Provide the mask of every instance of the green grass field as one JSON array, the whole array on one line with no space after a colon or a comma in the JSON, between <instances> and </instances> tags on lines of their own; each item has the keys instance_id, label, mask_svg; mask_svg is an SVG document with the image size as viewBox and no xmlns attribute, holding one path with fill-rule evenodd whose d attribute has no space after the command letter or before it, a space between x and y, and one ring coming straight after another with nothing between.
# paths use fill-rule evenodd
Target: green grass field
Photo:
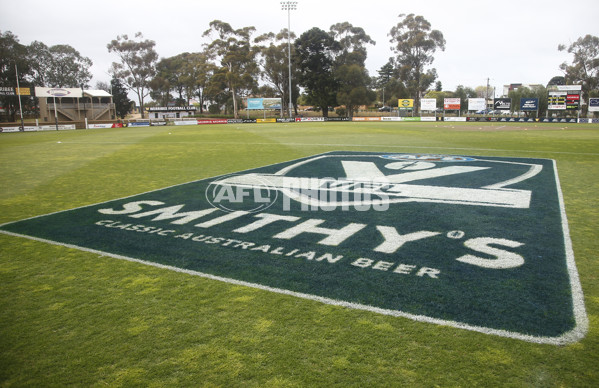
<instances>
[{"instance_id":1,"label":"green grass field","mask_svg":"<svg viewBox=\"0 0 599 388\"><path fill-rule=\"evenodd\" d=\"M584 340L567 346L541 345L364 311L354 310L170 271L0 233L0 387L27 386L198 386L202 387L411 386L439 386L588 387L599 386L599 290L597 258L599 244L599 126L586 124L394 123L345 123L254 124L136 128L0 134L0 223L7 222L114 199L195 180L335 150L439 153L463 155L550 158L557 162L577 265L583 289L590 328Z\"/></svg>"}]
</instances>

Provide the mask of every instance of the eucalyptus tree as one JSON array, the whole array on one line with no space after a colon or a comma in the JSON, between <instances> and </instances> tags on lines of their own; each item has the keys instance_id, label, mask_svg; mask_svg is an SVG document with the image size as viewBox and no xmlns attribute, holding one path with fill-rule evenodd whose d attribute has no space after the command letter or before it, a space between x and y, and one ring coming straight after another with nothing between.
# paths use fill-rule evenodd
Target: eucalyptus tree
<instances>
[{"instance_id":1,"label":"eucalyptus tree","mask_svg":"<svg viewBox=\"0 0 599 388\"><path fill-rule=\"evenodd\" d=\"M91 79L92 75L89 69L93 64L92 60L81 55L76 49L69 45L56 45L49 47L43 43L38 41L33 41L28 48L30 62L33 72L33 76L35 84L40 86L55 87L67 87L71 88L82 87L88 87Z\"/></svg>"},{"instance_id":2,"label":"eucalyptus tree","mask_svg":"<svg viewBox=\"0 0 599 388\"><path fill-rule=\"evenodd\" d=\"M35 85L42 87L47 86L52 87L46 77L51 72L52 64L52 59L47 45L39 41L33 41L27 48L27 57L32 73L32 78Z\"/></svg>"},{"instance_id":3,"label":"eucalyptus tree","mask_svg":"<svg viewBox=\"0 0 599 388\"><path fill-rule=\"evenodd\" d=\"M261 77L276 93L276 95L281 97L283 105L283 112L288 112L289 96L289 51L287 42L288 34L287 29L283 29L277 34L269 33L258 36L255 40L256 46L258 50L258 62L261 68ZM297 100L299 96L298 75L295 65L291 70L291 79L292 89L291 94L292 103L295 109L295 113L297 116ZM295 54L295 46L291 45L291 52L292 58ZM297 38L294 33L288 35L293 39Z\"/></svg>"},{"instance_id":4,"label":"eucalyptus tree","mask_svg":"<svg viewBox=\"0 0 599 388\"><path fill-rule=\"evenodd\" d=\"M149 94L150 98L154 101L160 106L167 106L170 101L172 96L171 91L171 86L168 79L161 75L157 74L148 84L149 90Z\"/></svg>"},{"instance_id":5,"label":"eucalyptus tree","mask_svg":"<svg viewBox=\"0 0 599 388\"><path fill-rule=\"evenodd\" d=\"M159 91L160 90L166 91L167 103L170 99L172 90L178 97L176 100L178 106L182 105L186 105L184 95L186 90L187 70L187 63L191 55L190 53L183 53L175 56L161 59L156 63L156 70L155 83L151 86L158 86Z\"/></svg>"},{"instance_id":6,"label":"eucalyptus tree","mask_svg":"<svg viewBox=\"0 0 599 388\"><path fill-rule=\"evenodd\" d=\"M234 118L238 118L238 98L248 94L253 90L257 88L257 84L256 80L259 72L259 68L255 59L256 51L251 42L251 36L255 31L255 27L245 27L238 29L233 29L230 24L217 20L215 20L209 23L210 28L204 32L203 36L215 39L210 44L206 45L206 53L215 61L217 68L212 77L214 82L219 82L226 87L230 95L232 101Z\"/></svg>"},{"instance_id":7,"label":"eucalyptus tree","mask_svg":"<svg viewBox=\"0 0 599 388\"><path fill-rule=\"evenodd\" d=\"M18 37L10 31L0 32L0 81L3 86L8 86L13 84L16 76L15 73L15 64L17 64L22 74L28 74L31 65L28 56L28 47L20 43Z\"/></svg>"},{"instance_id":8,"label":"eucalyptus tree","mask_svg":"<svg viewBox=\"0 0 599 388\"><path fill-rule=\"evenodd\" d=\"M341 65L336 71L336 77L339 87L337 93L337 103L346 107L346 113L348 117L352 117L360 105L368 105L376 99L376 93L370 88L371 80L364 68L356 64Z\"/></svg>"},{"instance_id":9,"label":"eucalyptus tree","mask_svg":"<svg viewBox=\"0 0 599 388\"><path fill-rule=\"evenodd\" d=\"M360 27L356 27L347 22L331 25L329 33L334 41L338 42L338 50L334 54L334 72L338 85L337 98L337 102L346 107L348 116L352 117L358 106L369 104L376 99L376 95L371 89L371 80L365 66L367 55L366 45L374 45L376 44L364 30Z\"/></svg>"},{"instance_id":10,"label":"eucalyptus tree","mask_svg":"<svg viewBox=\"0 0 599 388\"><path fill-rule=\"evenodd\" d=\"M583 37L581 37L567 47L564 45L558 45L558 51L566 51L574 56L571 64L562 63L559 68L564 72L566 81L572 84L578 84L582 85L582 99L588 100L590 92L599 89L599 37L588 34Z\"/></svg>"},{"instance_id":11,"label":"eucalyptus tree","mask_svg":"<svg viewBox=\"0 0 599 388\"><path fill-rule=\"evenodd\" d=\"M156 74L150 83L151 92L150 96L161 105L166 105L174 99L177 106L188 105L190 99L197 97L200 103L200 113L202 113L205 96L204 90L205 90L216 67L209 60L208 56L204 52L192 53L187 52L168 58L163 58L156 64Z\"/></svg>"},{"instance_id":12,"label":"eucalyptus tree","mask_svg":"<svg viewBox=\"0 0 599 388\"><path fill-rule=\"evenodd\" d=\"M31 62L28 57L28 47L20 43L18 37L10 31L0 32L0 86L5 87L12 87L16 86L17 72L18 71L20 86L25 87L30 85L32 71L31 68ZM17 96L0 93L0 106L2 106L7 110L10 120L14 122L19 108L19 101ZM33 104L33 98L21 98L24 110Z\"/></svg>"},{"instance_id":13,"label":"eucalyptus tree","mask_svg":"<svg viewBox=\"0 0 599 388\"><path fill-rule=\"evenodd\" d=\"M210 62L208 55L204 52L197 52L189 55L183 64L184 74L181 80L185 87L188 98L197 97L200 107L200 113L203 113L203 109L206 99L210 96L206 93L210 80L216 69L216 66Z\"/></svg>"},{"instance_id":14,"label":"eucalyptus tree","mask_svg":"<svg viewBox=\"0 0 599 388\"><path fill-rule=\"evenodd\" d=\"M154 78L156 71L156 63L158 59L158 55L154 48L155 42L147 39L143 41L143 36L141 32L135 33L135 39L129 39L128 35L119 35L116 39L111 41L107 46L108 52L113 52L120 58L120 63L113 62L110 70L113 75L122 81L123 85L135 93L139 101L142 118L144 117L144 99L150 94L150 82Z\"/></svg>"},{"instance_id":15,"label":"eucalyptus tree","mask_svg":"<svg viewBox=\"0 0 599 388\"><path fill-rule=\"evenodd\" d=\"M353 64L364 65L367 55L367 50L366 45L374 45L377 43L368 35L367 35L363 28L354 26L348 22L343 22L341 23L336 23L330 27L330 34L339 45L338 50L335 56L336 61L345 64Z\"/></svg>"},{"instance_id":16,"label":"eucalyptus tree","mask_svg":"<svg viewBox=\"0 0 599 388\"><path fill-rule=\"evenodd\" d=\"M431 25L424 17L411 14L400 14L400 22L390 30L389 36L391 37L390 42L393 44L392 49L396 55L396 63L401 78L404 82L412 98L416 100L414 105L419 106L418 100L421 96L435 81L437 77L436 69L426 69L434 60L434 55L437 50L444 51L446 42L441 31L431 29Z\"/></svg>"}]
</instances>

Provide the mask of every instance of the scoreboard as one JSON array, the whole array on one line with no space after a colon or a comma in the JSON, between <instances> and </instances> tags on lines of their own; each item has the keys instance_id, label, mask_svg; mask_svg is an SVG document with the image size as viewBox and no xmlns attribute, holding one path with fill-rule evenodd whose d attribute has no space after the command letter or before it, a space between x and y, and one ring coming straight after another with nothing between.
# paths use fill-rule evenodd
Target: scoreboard
<instances>
[{"instance_id":1,"label":"scoreboard","mask_svg":"<svg viewBox=\"0 0 599 388\"><path fill-rule=\"evenodd\" d=\"M566 110L578 110L580 105L580 94L570 94L566 95Z\"/></svg>"},{"instance_id":2,"label":"scoreboard","mask_svg":"<svg viewBox=\"0 0 599 388\"><path fill-rule=\"evenodd\" d=\"M566 100L567 92L563 92L559 91L561 92L549 92L548 101L548 109L551 110L565 110L566 108Z\"/></svg>"},{"instance_id":3,"label":"scoreboard","mask_svg":"<svg viewBox=\"0 0 599 388\"><path fill-rule=\"evenodd\" d=\"M550 88L548 94L548 110L580 110L580 103L581 85L556 85L551 87Z\"/></svg>"}]
</instances>

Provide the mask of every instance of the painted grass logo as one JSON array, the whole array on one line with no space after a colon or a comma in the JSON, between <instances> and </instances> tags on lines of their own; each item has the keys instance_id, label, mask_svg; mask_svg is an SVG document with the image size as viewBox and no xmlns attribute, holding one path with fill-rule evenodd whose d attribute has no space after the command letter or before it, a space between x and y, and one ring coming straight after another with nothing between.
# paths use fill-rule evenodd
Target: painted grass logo
<instances>
[{"instance_id":1,"label":"painted grass logo","mask_svg":"<svg viewBox=\"0 0 599 388\"><path fill-rule=\"evenodd\" d=\"M419 154L332 152L210 179L206 179L130 197L3 225L3 233L25 236L216 279L333 304L535 342L559 344L577 341L584 335L588 326L554 162L550 160Z\"/></svg>"},{"instance_id":2,"label":"painted grass logo","mask_svg":"<svg viewBox=\"0 0 599 388\"><path fill-rule=\"evenodd\" d=\"M224 211L245 210L252 212L260 212L273 205L278 197L277 191L282 191L283 210L291 211L291 200L301 203L301 211L331 211L339 208L344 211L387 211L391 203L418 201L457 203L491 206L528 207L530 200L530 191L520 191L503 188L519 181L528 179L540 172L542 166L531 164L527 172L510 180L489 185L480 189L469 189L464 187L430 186L415 185L411 182L427 179L446 177L489 169L489 167L455 165L439 167L437 163L472 162L477 159L462 156L401 154L384 154L377 157L394 161L384 164L382 169L373 161L351 160L340 160L334 156L327 155L333 162L341 165L343 176L336 178L293 174L294 170L300 170L304 164L316 162L323 163L323 157L319 156L307 161L300 161L273 174L261 174L257 173L235 174L214 180L209 185L206 191L206 198L214 206Z\"/></svg>"}]
</instances>

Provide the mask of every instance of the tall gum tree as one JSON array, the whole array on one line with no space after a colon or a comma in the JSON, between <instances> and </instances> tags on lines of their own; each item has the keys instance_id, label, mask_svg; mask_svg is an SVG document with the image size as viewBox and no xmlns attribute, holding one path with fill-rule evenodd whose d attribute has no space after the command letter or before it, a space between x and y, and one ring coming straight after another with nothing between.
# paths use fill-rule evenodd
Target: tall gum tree
<instances>
[{"instance_id":1,"label":"tall gum tree","mask_svg":"<svg viewBox=\"0 0 599 388\"><path fill-rule=\"evenodd\" d=\"M210 28L204 32L203 36L208 37L212 37L216 34L216 39L206 46L206 52L216 63L218 68L214 73L212 81L220 82L227 87L232 99L234 117L238 119L238 99L244 92L248 92L257 88L257 84L256 79L259 72L259 68L255 60L256 50L251 43L251 36L255 29L254 27L245 27L238 29L233 29L230 24L217 20L210 22Z\"/></svg>"},{"instance_id":2,"label":"tall gum tree","mask_svg":"<svg viewBox=\"0 0 599 388\"><path fill-rule=\"evenodd\" d=\"M18 68L20 87L26 87L33 86L30 82L33 71L32 64L33 63L28 54L28 47L20 43L18 37L8 30L4 32L0 31L0 86L6 87L11 86L16 86L15 81L17 77L17 70ZM4 95L0 95L0 106L3 106L7 111L11 121L15 121L19 107L19 100L17 96ZM29 97L24 99L22 95L21 99L25 111L29 106L33 105L33 99Z\"/></svg>"},{"instance_id":3,"label":"tall gum tree","mask_svg":"<svg viewBox=\"0 0 599 388\"><path fill-rule=\"evenodd\" d=\"M94 63L88 58L83 56L74 48L69 45L57 45L49 47L43 43L38 41L33 41L28 48L32 68L34 81L37 85L51 87L66 87L70 88L87 87L92 77L92 75L89 69Z\"/></svg>"},{"instance_id":4,"label":"tall gum tree","mask_svg":"<svg viewBox=\"0 0 599 388\"><path fill-rule=\"evenodd\" d=\"M392 49L396 55L396 64L398 67L400 77L404 82L411 95L415 100L415 106L419 106L419 99L424 93L435 81L437 77L435 69L426 69L434 60L434 55L437 50L444 51L446 42L441 31L431 29L431 25L424 17L411 14L400 14L400 22L390 30L389 36L391 37L390 42L393 44Z\"/></svg>"},{"instance_id":5,"label":"tall gum tree","mask_svg":"<svg viewBox=\"0 0 599 388\"><path fill-rule=\"evenodd\" d=\"M283 29L277 34L269 33L258 36L254 41L259 51L258 59L261 69L261 75L263 80L281 96L283 105L283 112L288 112L289 96L289 53L287 41L288 37L287 29ZM299 96L299 88L297 82L297 72L294 65L292 67L291 81L292 85L292 94L291 98L295 111L297 116L297 99ZM295 46L291 45L291 54L293 58L295 51ZM296 38L294 33L290 33L290 39Z\"/></svg>"},{"instance_id":6,"label":"tall gum tree","mask_svg":"<svg viewBox=\"0 0 599 388\"><path fill-rule=\"evenodd\" d=\"M207 97L205 91L209 85L210 79L215 70L215 65L210 62L208 55L204 52L191 53L184 65L184 73L185 75L182 80L185 86L187 94L190 98L194 96L197 97L201 114L203 113L204 105Z\"/></svg>"},{"instance_id":7,"label":"tall gum tree","mask_svg":"<svg viewBox=\"0 0 599 388\"><path fill-rule=\"evenodd\" d=\"M155 42L147 39L143 41L143 34L139 32L134 35L137 40L129 39L128 35L119 35L116 39L111 41L107 46L109 52L114 52L120 58L120 63L113 62L110 71L113 75L121 80L126 87L134 92L138 99L140 106L141 117L144 118L144 99L150 94L150 82L154 78L156 71L156 63L158 59L158 55L154 48Z\"/></svg>"},{"instance_id":8,"label":"tall gum tree","mask_svg":"<svg viewBox=\"0 0 599 388\"><path fill-rule=\"evenodd\" d=\"M559 51L566 51L574 56L571 64L562 63L559 68L564 72L566 82L572 84L578 84L582 85L582 96L583 100L588 101L590 93L599 89L599 37L594 36L587 34L568 46L562 45L557 46ZM584 106L583 114L586 114L588 106Z\"/></svg>"},{"instance_id":9,"label":"tall gum tree","mask_svg":"<svg viewBox=\"0 0 599 388\"><path fill-rule=\"evenodd\" d=\"M377 43L371 39L361 27L356 27L347 22L331 25L329 33L340 46L339 51L335 54L334 68L334 72L338 83L337 102L345 106L349 117L352 117L357 108L361 105L368 105L376 98L376 94L370 89L371 81L365 66L365 62L367 55L366 44L374 45Z\"/></svg>"}]
</instances>

